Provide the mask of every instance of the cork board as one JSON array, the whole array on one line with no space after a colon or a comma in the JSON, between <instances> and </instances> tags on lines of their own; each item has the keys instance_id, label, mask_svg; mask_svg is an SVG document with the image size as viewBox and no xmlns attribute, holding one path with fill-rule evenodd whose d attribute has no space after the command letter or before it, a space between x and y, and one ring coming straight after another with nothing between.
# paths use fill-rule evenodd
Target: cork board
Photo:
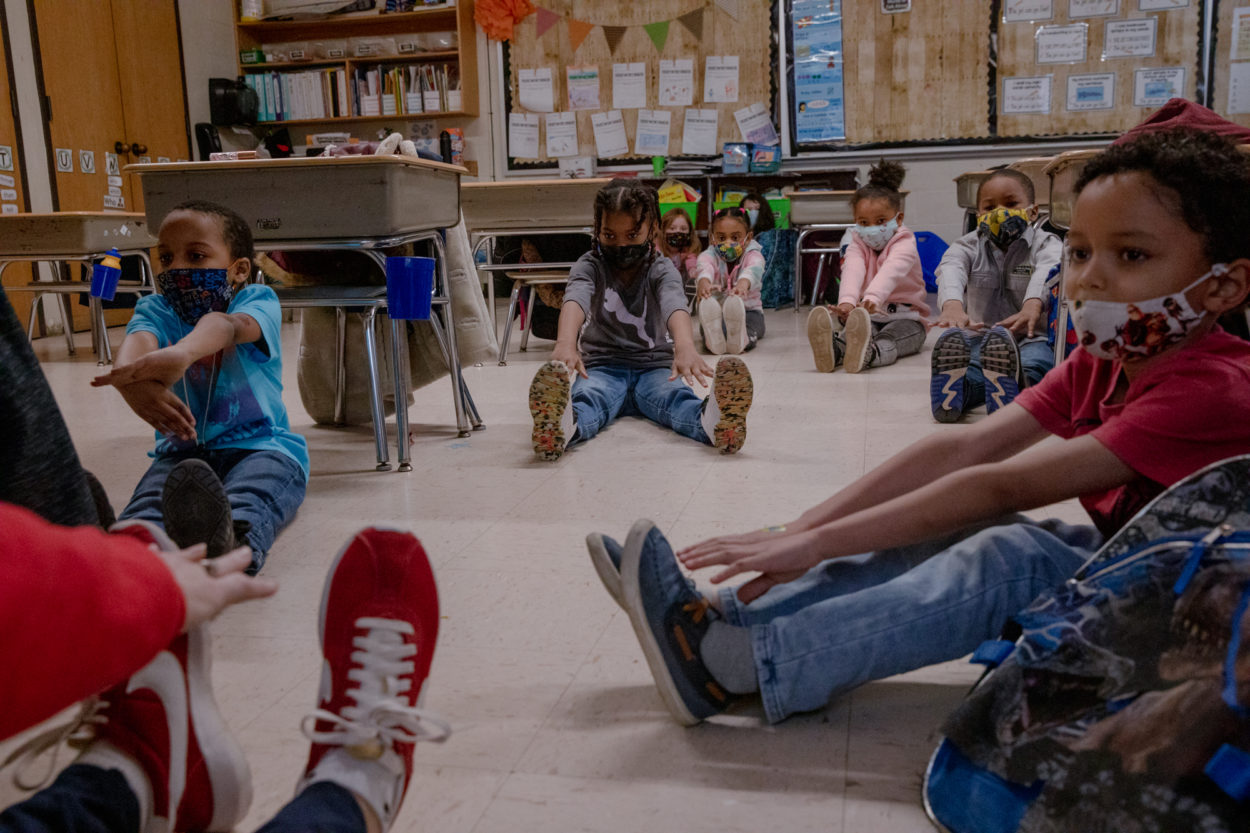
<instances>
[{"instance_id":1,"label":"cork board","mask_svg":"<svg viewBox=\"0 0 1250 833\"><path fill-rule=\"evenodd\" d=\"M538 36L539 16L534 13L518 24L508 50L509 112L529 113L520 103L518 84L520 69L551 69L555 112L570 111L566 67L598 66L600 109L576 111L579 155L597 157L591 113L613 110L613 63L645 63L647 109L671 111L668 157L681 156L685 107L663 107L659 105L660 60L693 59L693 108L718 110L716 153L724 142L743 141L734 112L760 102L772 114L771 4L762 0L735 0L715 3L710 0L635 0L629 4L604 0L548 0L540 5L557 19ZM703 103L703 83L707 56L738 56L738 101L734 102ZM634 151L638 109L621 109L629 151L612 158L636 158ZM539 113L539 157L515 160L519 162L553 162L546 154L546 119ZM644 25L669 21L662 49L658 49ZM574 50L570 36L570 20L594 26ZM607 42L611 27L624 27L614 51ZM697 39L683 19L702 29Z\"/></svg>"},{"instance_id":2,"label":"cork board","mask_svg":"<svg viewBox=\"0 0 1250 833\"><path fill-rule=\"evenodd\" d=\"M1089 133L1119 133L1137 124L1171 97L1196 98L1202 0L1005 0L998 27L997 132L1002 137L1079 135ZM1017 17L1030 19L1012 19L1010 9L1020 10Z\"/></svg>"},{"instance_id":3,"label":"cork board","mask_svg":"<svg viewBox=\"0 0 1250 833\"><path fill-rule=\"evenodd\" d=\"M881 0L843 0L843 50L847 60L844 73L847 141L851 143L913 141L987 137L989 133L988 103L990 28L989 4L959 0L929 0L913 3L910 12L883 14Z\"/></svg>"},{"instance_id":4,"label":"cork board","mask_svg":"<svg viewBox=\"0 0 1250 833\"><path fill-rule=\"evenodd\" d=\"M1250 113L1233 111L1247 109L1245 105L1247 94L1244 86L1250 82L1250 30L1250 0L1220 0L1216 6L1214 42L1214 78L1211 92L1212 100L1212 109L1228 120L1250 128ZM1234 70L1238 76L1238 87L1234 89L1230 83ZM1235 101L1230 99L1230 92L1235 94ZM1241 24L1235 28L1234 23L1239 20Z\"/></svg>"}]
</instances>

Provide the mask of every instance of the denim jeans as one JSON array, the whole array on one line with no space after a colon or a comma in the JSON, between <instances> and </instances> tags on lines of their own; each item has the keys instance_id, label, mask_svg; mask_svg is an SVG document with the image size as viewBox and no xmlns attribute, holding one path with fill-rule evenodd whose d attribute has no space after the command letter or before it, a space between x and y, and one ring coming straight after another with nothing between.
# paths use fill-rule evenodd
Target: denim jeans
<instances>
[{"instance_id":1,"label":"denim jeans","mask_svg":"<svg viewBox=\"0 0 1250 833\"><path fill-rule=\"evenodd\" d=\"M1044 337L1023 340L1018 344L1021 365L1026 387L1039 383L1045 374L1054 367L1054 349ZM963 406L964 413L985 403L985 388L984 377L981 365L980 354L983 337L974 336L972 340L971 359L965 378L966 385Z\"/></svg>"},{"instance_id":2,"label":"denim jeans","mask_svg":"<svg viewBox=\"0 0 1250 833\"><path fill-rule=\"evenodd\" d=\"M1066 581L1101 544L1101 536L1092 526L1075 526L1056 521L1035 522L1015 514L923 544L825 561L795 581L774 587L751 604L743 605L729 588L720 592L721 607L729 624L750 627L758 681L768 721L777 722L794 713L822 708L834 697L866 682L964 656L985 640L998 637L1006 622L1042 591Z\"/></svg>"},{"instance_id":3,"label":"denim jeans","mask_svg":"<svg viewBox=\"0 0 1250 833\"><path fill-rule=\"evenodd\" d=\"M0 814L0 833L139 833L140 815L137 799L120 772L86 765L71 765L47 788ZM363 816L355 799L348 790L336 784L321 782L308 786L257 833L363 833L365 826Z\"/></svg>"},{"instance_id":4,"label":"denim jeans","mask_svg":"<svg viewBox=\"0 0 1250 833\"><path fill-rule=\"evenodd\" d=\"M288 456L278 451L235 449L205 450L196 449L157 457L141 479L125 509L118 515L121 520L135 518L150 521L162 527L164 523L161 505L162 490L170 471L183 460L193 458L204 460L221 479L230 502L233 520L250 522L247 541L253 552L253 571L261 567L277 535L293 518L305 495L306 485L301 466Z\"/></svg>"},{"instance_id":5,"label":"denim jeans","mask_svg":"<svg viewBox=\"0 0 1250 833\"><path fill-rule=\"evenodd\" d=\"M679 380L668 381L672 371L666 368L650 369L636 369L618 366L599 366L587 370L589 378L577 377L573 386L571 399L577 424L576 443L588 440L621 415L639 415L680 434L706 444L712 444L701 424L703 401L689 386Z\"/></svg>"}]
</instances>

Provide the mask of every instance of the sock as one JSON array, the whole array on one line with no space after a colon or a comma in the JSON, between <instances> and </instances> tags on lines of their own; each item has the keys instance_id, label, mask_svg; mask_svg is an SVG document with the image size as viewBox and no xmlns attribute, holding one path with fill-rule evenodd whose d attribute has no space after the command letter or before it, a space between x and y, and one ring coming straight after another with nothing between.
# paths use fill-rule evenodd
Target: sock
<instances>
[{"instance_id":1,"label":"sock","mask_svg":"<svg viewBox=\"0 0 1250 833\"><path fill-rule=\"evenodd\" d=\"M732 694L745 694L755 692L759 689L754 659L750 628L730 625L720 621L712 623L700 644L700 657L713 678Z\"/></svg>"},{"instance_id":2,"label":"sock","mask_svg":"<svg viewBox=\"0 0 1250 833\"><path fill-rule=\"evenodd\" d=\"M154 807L153 789L146 774L140 764L106 741L95 741L75 760L74 764L94 767L103 770L116 770L122 775L136 799L140 816L140 830L146 829L152 819ZM170 813L176 815L176 808L171 808Z\"/></svg>"},{"instance_id":3,"label":"sock","mask_svg":"<svg viewBox=\"0 0 1250 833\"><path fill-rule=\"evenodd\" d=\"M386 749L380 758L373 760L364 759L354 756L344 748L329 750L305 781L305 787L324 782L334 783L358 797L372 809L379 820L383 830L387 830L394 819L404 795L403 763L393 749Z\"/></svg>"},{"instance_id":4,"label":"sock","mask_svg":"<svg viewBox=\"0 0 1250 833\"><path fill-rule=\"evenodd\" d=\"M561 428L564 439L565 448L572 444L577 434L577 427L575 411L570 388L570 398L561 417Z\"/></svg>"},{"instance_id":5,"label":"sock","mask_svg":"<svg viewBox=\"0 0 1250 833\"><path fill-rule=\"evenodd\" d=\"M705 397L700 422L709 443L714 442L714 433L715 427L720 419L720 410L716 402L714 390Z\"/></svg>"}]
</instances>

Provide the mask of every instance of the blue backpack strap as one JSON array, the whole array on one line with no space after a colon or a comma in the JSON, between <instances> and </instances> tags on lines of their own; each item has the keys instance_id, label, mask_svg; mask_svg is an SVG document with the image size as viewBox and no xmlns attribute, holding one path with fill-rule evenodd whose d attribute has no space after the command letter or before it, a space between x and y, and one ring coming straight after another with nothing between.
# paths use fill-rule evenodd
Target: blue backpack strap
<instances>
[{"instance_id":1,"label":"blue backpack strap","mask_svg":"<svg viewBox=\"0 0 1250 833\"><path fill-rule=\"evenodd\" d=\"M970 658L971 663L984 665L990 668L996 667L1011 654L1015 646L1014 642L1003 640L987 640L979 645Z\"/></svg>"},{"instance_id":2,"label":"blue backpack strap","mask_svg":"<svg viewBox=\"0 0 1250 833\"><path fill-rule=\"evenodd\" d=\"M1182 571L1173 588L1174 594L1178 596L1183 593L1196 573L1209 547L1219 539L1233 533L1233 528L1226 524L1220 524L1212 529L1209 533L1194 545Z\"/></svg>"},{"instance_id":3,"label":"blue backpack strap","mask_svg":"<svg viewBox=\"0 0 1250 833\"><path fill-rule=\"evenodd\" d=\"M1250 581L1243 589L1231 620L1230 628L1231 634L1223 668L1223 684L1222 699L1236 715L1244 719L1250 716L1250 710L1239 702L1235 672L1235 663L1240 650L1241 632L1241 623L1250 604Z\"/></svg>"},{"instance_id":4,"label":"blue backpack strap","mask_svg":"<svg viewBox=\"0 0 1250 833\"><path fill-rule=\"evenodd\" d=\"M1235 800L1241 802L1250 796L1250 753L1229 744L1224 744L1208 762L1204 768L1204 772L1218 787Z\"/></svg>"}]
</instances>

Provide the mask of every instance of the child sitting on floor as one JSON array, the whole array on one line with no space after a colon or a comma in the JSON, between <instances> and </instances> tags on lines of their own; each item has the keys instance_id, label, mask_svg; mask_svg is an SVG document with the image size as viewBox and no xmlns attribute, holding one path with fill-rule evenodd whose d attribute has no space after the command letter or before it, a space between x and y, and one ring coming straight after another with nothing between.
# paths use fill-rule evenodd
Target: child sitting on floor
<instances>
[{"instance_id":1,"label":"child sitting on floor","mask_svg":"<svg viewBox=\"0 0 1250 833\"><path fill-rule=\"evenodd\" d=\"M212 203L193 201L180 204L165 217L158 234L159 263L164 269L155 279L160 293L139 300L113 370L93 380L93 386L113 385L136 413L157 430L155 458L120 517L142 519L161 525L179 547L206 542L210 558L246 543L253 551L250 575L259 571L277 534L291 521L305 494L310 463L305 438L291 431L282 398L280 307L272 288L247 284L252 269L253 239L247 223L231 210Z\"/></svg>"},{"instance_id":2,"label":"child sitting on floor","mask_svg":"<svg viewBox=\"0 0 1250 833\"><path fill-rule=\"evenodd\" d=\"M918 353L923 345L927 328L928 305L921 264L914 234L903 225L902 196L899 189L906 171L900 164L883 161L870 169L868 184L857 190L851 200L856 224L849 233L842 261L838 305L834 307L816 306L808 316L807 333L817 371L828 373L843 364L848 373L857 373L865 369L893 364L901 357Z\"/></svg>"},{"instance_id":3,"label":"child sitting on floor","mask_svg":"<svg viewBox=\"0 0 1250 833\"><path fill-rule=\"evenodd\" d=\"M744 362L736 357L724 357L713 371L697 354L680 279L670 260L657 254L652 240L659 213L655 190L633 179L615 179L597 193L594 208L595 247L572 267L560 316L558 338L551 357L534 376L530 391L534 451L543 460L558 460L570 444L588 440L621 415L636 414L730 454L740 449L746 437L746 416L752 397L752 380ZM686 383L703 382L711 376L713 393L701 400Z\"/></svg>"},{"instance_id":4,"label":"child sitting on floor","mask_svg":"<svg viewBox=\"0 0 1250 833\"><path fill-rule=\"evenodd\" d=\"M674 208L665 213L661 219L656 245L659 252L670 259L687 289L687 297L694 298L694 279L697 257L701 249L701 243L688 214L682 208Z\"/></svg>"},{"instance_id":5,"label":"child sitting on floor","mask_svg":"<svg viewBox=\"0 0 1250 833\"><path fill-rule=\"evenodd\" d=\"M725 208L714 213L710 228L710 246L699 255L696 264L696 284L697 310L707 352L717 355L725 353L738 354L754 348L758 339L764 335L765 325L760 294L765 263L761 247L754 239L747 210L742 208Z\"/></svg>"},{"instance_id":6,"label":"child sitting on floor","mask_svg":"<svg viewBox=\"0 0 1250 833\"><path fill-rule=\"evenodd\" d=\"M983 181L978 188L978 229L957 239L945 253L936 271L940 312L938 326L951 327L938 338L932 350L931 407L936 420L947 423L959 421L965 413L984 403L989 414L1010 403L1022 386L1037 384L1053 366L1053 349L1048 342L1046 322L1046 284L1053 268L1059 264L1063 245L1055 235L1033 226L1037 216L1033 182L1026 174L1010 169L1001 169Z\"/></svg>"}]
</instances>

